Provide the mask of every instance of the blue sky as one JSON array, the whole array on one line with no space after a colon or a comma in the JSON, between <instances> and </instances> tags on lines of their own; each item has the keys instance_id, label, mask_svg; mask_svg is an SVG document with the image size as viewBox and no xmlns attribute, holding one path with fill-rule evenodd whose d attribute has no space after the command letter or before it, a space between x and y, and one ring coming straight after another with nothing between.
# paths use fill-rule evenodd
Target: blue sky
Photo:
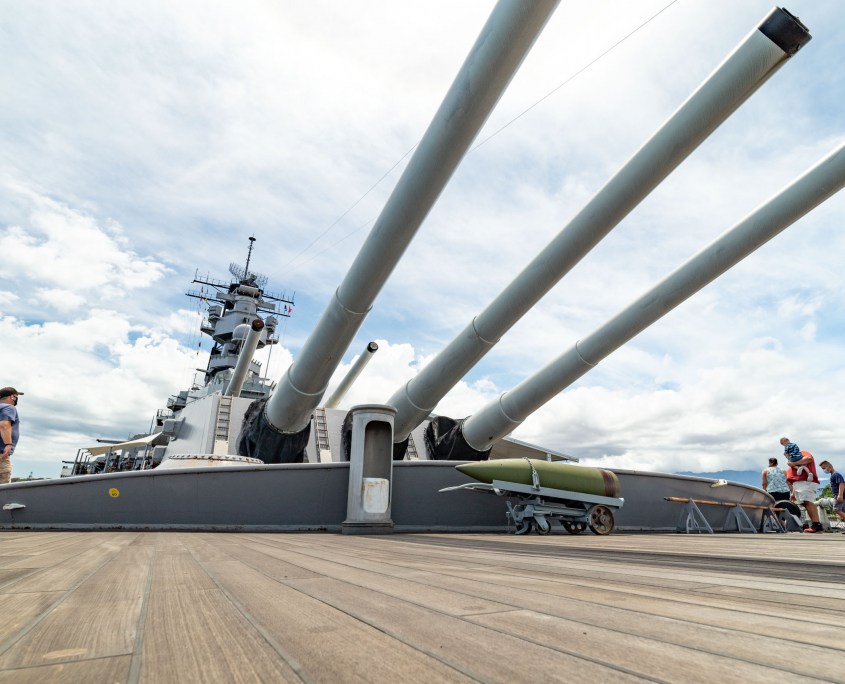
<instances>
[{"instance_id":1,"label":"blue sky","mask_svg":"<svg viewBox=\"0 0 845 684\"><path fill-rule=\"evenodd\" d=\"M14 475L51 475L96 437L121 438L147 429L154 413L206 363L197 345L198 308L185 295L195 271L224 279L229 261L243 262L250 234L258 238L252 266L270 277L270 290L296 291L296 309L268 363L270 377L279 377L319 317L405 165L403 161L359 201L418 142L493 6L493 2L129 2L5 2L0 77L6 101L0 113L0 350L2 382L24 389L22 435ZM379 297L336 374L336 382L370 338L381 348L345 403L383 402L462 329L559 231L772 8L762 1L563 2L539 39L468 154ZM783 434L845 468L843 333L842 219L845 199L840 193L600 364L523 424L514 436L608 466L694 471L762 469ZM437 408L455 418L470 414L584 337L842 142L841 104L845 99L845 19L839 1L797 1L786 6L808 26L814 38L523 318ZM654 19L563 87L557 87L654 15Z\"/></svg>"}]
</instances>

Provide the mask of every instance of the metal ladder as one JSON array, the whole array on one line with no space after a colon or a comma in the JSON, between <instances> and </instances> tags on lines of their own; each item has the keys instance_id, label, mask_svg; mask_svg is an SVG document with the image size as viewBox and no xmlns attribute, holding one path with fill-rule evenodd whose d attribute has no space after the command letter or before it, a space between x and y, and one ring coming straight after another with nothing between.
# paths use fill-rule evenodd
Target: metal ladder
<instances>
[{"instance_id":1,"label":"metal ladder","mask_svg":"<svg viewBox=\"0 0 845 684\"><path fill-rule=\"evenodd\" d=\"M219 400L216 423L215 424L213 454L228 454L232 397L228 396L222 395Z\"/></svg>"},{"instance_id":2,"label":"metal ladder","mask_svg":"<svg viewBox=\"0 0 845 684\"><path fill-rule=\"evenodd\" d=\"M409 435L408 445L407 446L406 455L408 460L419 460L419 456L415 446L414 440L412 435Z\"/></svg>"},{"instance_id":3,"label":"metal ladder","mask_svg":"<svg viewBox=\"0 0 845 684\"><path fill-rule=\"evenodd\" d=\"M328 435L326 412L324 408L318 407L315 411L314 417L315 419L315 439L318 452L325 450L330 450L330 445Z\"/></svg>"}]
</instances>

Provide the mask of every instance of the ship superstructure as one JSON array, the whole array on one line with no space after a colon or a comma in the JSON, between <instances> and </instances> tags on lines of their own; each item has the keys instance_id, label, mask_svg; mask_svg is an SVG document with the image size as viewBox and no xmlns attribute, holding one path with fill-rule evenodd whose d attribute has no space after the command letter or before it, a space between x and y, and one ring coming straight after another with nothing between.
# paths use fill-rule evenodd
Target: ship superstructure
<instances>
[{"instance_id":1,"label":"ship superstructure","mask_svg":"<svg viewBox=\"0 0 845 684\"><path fill-rule=\"evenodd\" d=\"M75 460L66 462L61 476L82 475L156 468L168 456L168 445L182 436L182 442L177 447L190 443L204 453L214 454L219 462L244 462L241 458L222 459L235 451L229 447L230 429L239 429L239 418L248 402L269 396L275 384L262 374L262 364L251 357L256 350L278 343L277 329L279 318L288 318L293 314L294 294L266 292L267 276L250 270L250 264L256 239L251 235L245 265L231 262L228 269L233 278L226 281L195 273L192 284L200 287L187 290L186 295L206 305L206 313L200 325L200 333L211 337L212 344L206 369L197 369L203 380L171 396L153 418L150 433L137 433L127 440L97 440L101 445L80 449ZM203 429L198 431L196 418L206 413L211 417L198 420ZM192 434L196 437L191 443L186 438ZM233 402L237 418L233 424ZM199 401L197 408L190 407Z\"/></svg>"},{"instance_id":2,"label":"ship superstructure","mask_svg":"<svg viewBox=\"0 0 845 684\"><path fill-rule=\"evenodd\" d=\"M272 293L265 291L267 276L250 271L250 262L256 237L251 237L245 266L232 262L228 268L233 277L229 282L195 275L192 283L200 286L200 290L192 289L185 294L207 304L207 314L200 327L202 333L209 336L213 341L202 385L179 393L168 401L168 408L177 414L190 401L217 391L224 391L231 380L239 357L253 322L260 319L264 323L257 344L258 349L279 343L276 331L279 317L290 317L294 304L294 295ZM262 375L261 364L251 358L240 394L253 399L268 396L272 388L270 381Z\"/></svg>"}]
</instances>

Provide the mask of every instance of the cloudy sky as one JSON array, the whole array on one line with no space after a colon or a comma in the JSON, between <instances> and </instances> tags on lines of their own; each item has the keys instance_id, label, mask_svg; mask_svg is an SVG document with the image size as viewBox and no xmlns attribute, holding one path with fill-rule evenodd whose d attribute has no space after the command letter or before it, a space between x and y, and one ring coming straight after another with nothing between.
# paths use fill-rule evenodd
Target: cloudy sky
<instances>
[{"instance_id":1,"label":"cloudy sky","mask_svg":"<svg viewBox=\"0 0 845 684\"><path fill-rule=\"evenodd\" d=\"M346 271L492 9L493 2L448 0L324 2L319 0L134 2L3 0L0 24L0 136L0 384L21 388L22 437L14 461L14 475L54 476L80 446L145 431L167 397L190 385L210 346L196 332L202 314L184 294L196 272L223 279L232 260L243 264L250 234L257 238L252 267L270 277L269 291L295 293L296 309L264 367L275 380L298 351ZM382 292L335 376L335 383L369 340L379 340L380 350L344 404L384 401L462 329L562 228L772 8L769 2L716 0L562 2ZM594 464L676 471L762 468L783 434L845 468L845 386L843 193L830 200L621 349L525 422L514 435ZM786 7L808 26L814 38L522 319L436 409L462 418L548 363L798 176L845 140L845 15L839 0L794 0Z\"/></svg>"}]
</instances>

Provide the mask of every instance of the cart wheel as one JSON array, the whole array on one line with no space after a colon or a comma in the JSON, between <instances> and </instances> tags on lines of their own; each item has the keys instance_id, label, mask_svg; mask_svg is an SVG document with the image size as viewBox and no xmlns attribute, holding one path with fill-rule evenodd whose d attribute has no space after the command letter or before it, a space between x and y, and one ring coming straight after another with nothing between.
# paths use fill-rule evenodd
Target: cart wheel
<instances>
[{"instance_id":1,"label":"cart wheel","mask_svg":"<svg viewBox=\"0 0 845 684\"><path fill-rule=\"evenodd\" d=\"M579 534L586 530L586 524L581 521L571 521L565 520L561 522L563 526L566 531L571 534Z\"/></svg>"},{"instance_id":2,"label":"cart wheel","mask_svg":"<svg viewBox=\"0 0 845 684\"><path fill-rule=\"evenodd\" d=\"M614 517L612 511L607 507L602 505L598 505L593 507L590 513L590 522L589 526L593 533L600 535L606 535L611 533L614 527Z\"/></svg>"},{"instance_id":3,"label":"cart wheel","mask_svg":"<svg viewBox=\"0 0 845 684\"><path fill-rule=\"evenodd\" d=\"M541 535L545 535L549 534L551 530L551 526L549 522L546 518L542 517L540 518L535 518L535 524L537 533Z\"/></svg>"}]
</instances>

